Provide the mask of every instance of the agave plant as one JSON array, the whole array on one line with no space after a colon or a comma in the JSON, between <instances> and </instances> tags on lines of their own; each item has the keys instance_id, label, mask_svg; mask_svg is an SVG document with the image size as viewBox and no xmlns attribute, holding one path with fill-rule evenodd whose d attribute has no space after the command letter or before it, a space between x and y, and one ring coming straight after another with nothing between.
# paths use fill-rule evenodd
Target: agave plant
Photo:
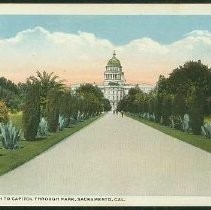
<instances>
[{"instance_id":1,"label":"agave plant","mask_svg":"<svg viewBox=\"0 0 211 210\"><path fill-rule=\"evenodd\" d=\"M4 148L9 149L15 149L19 148L19 142L20 138L21 130L16 128L15 127L11 122L9 122L6 124L0 123L0 128L2 136L2 144Z\"/></svg>"},{"instance_id":2,"label":"agave plant","mask_svg":"<svg viewBox=\"0 0 211 210\"><path fill-rule=\"evenodd\" d=\"M204 127L206 128L208 134L208 138L211 138L211 123L205 123Z\"/></svg>"},{"instance_id":3,"label":"agave plant","mask_svg":"<svg viewBox=\"0 0 211 210\"><path fill-rule=\"evenodd\" d=\"M81 115L80 111L78 111L77 116L77 121L78 123L81 119Z\"/></svg>"},{"instance_id":4,"label":"agave plant","mask_svg":"<svg viewBox=\"0 0 211 210\"><path fill-rule=\"evenodd\" d=\"M78 114L78 110L76 113L76 111L72 114L72 118L75 124L77 122Z\"/></svg>"},{"instance_id":5,"label":"agave plant","mask_svg":"<svg viewBox=\"0 0 211 210\"><path fill-rule=\"evenodd\" d=\"M48 126L48 124L44 117L42 117L40 121L37 133L37 136L38 138L47 137L49 133Z\"/></svg>"},{"instance_id":6,"label":"agave plant","mask_svg":"<svg viewBox=\"0 0 211 210\"><path fill-rule=\"evenodd\" d=\"M65 117L60 115L59 116L59 130L61 131L66 127L67 121Z\"/></svg>"},{"instance_id":7,"label":"agave plant","mask_svg":"<svg viewBox=\"0 0 211 210\"><path fill-rule=\"evenodd\" d=\"M82 123L85 119L85 116L83 112L80 116L80 120Z\"/></svg>"},{"instance_id":8,"label":"agave plant","mask_svg":"<svg viewBox=\"0 0 211 210\"><path fill-rule=\"evenodd\" d=\"M201 129L202 135L209 139L210 137L211 139L211 124L210 124L206 122L202 127L201 125Z\"/></svg>"}]
</instances>

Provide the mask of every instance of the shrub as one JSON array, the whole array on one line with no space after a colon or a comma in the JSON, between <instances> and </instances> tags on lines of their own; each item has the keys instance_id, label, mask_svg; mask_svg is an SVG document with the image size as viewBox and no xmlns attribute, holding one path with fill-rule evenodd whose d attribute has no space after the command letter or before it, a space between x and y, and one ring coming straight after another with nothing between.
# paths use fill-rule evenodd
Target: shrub
<instances>
[{"instance_id":1,"label":"shrub","mask_svg":"<svg viewBox=\"0 0 211 210\"><path fill-rule=\"evenodd\" d=\"M6 105L3 101L0 101L0 122L6 123L6 121L7 123L9 118L8 115L8 109Z\"/></svg>"},{"instance_id":2,"label":"shrub","mask_svg":"<svg viewBox=\"0 0 211 210\"><path fill-rule=\"evenodd\" d=\"M4 148L9 149L17 149L19 147L20 133L21 133L20 129L16 129L14 125L10 122L6 123L8 124L4 124L2 123L0 124L0 128L2 136L2 144Z\"/></svg>"},{"instance_id":3,"label":"shrub","mask_svg":"<svg viewBox=\"0 0 211 210\"><path fill-rule=\"evenodd\" d=\"M33 83L29 83L28 81L27 86L24 100L23 113L23 122L24 138L27 140L35 140L37 133L40 120L40 88L39 84Z\"/></svg>"}]
</instances>

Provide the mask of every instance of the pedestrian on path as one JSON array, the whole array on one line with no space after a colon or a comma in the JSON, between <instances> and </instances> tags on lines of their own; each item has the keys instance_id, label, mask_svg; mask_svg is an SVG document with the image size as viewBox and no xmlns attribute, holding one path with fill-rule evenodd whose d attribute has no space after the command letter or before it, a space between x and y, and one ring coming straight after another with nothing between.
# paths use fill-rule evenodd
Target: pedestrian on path
<instances>
[{"instance_id":1,"label":"pedestrian on path","mask_svg":"<svg viewBox=\"0 0 211 210\"><path fill-rule=\"evenodd\" d=\"M122 109L121 114L123 118L124 113Z\"/></svg>"}]
</instances>

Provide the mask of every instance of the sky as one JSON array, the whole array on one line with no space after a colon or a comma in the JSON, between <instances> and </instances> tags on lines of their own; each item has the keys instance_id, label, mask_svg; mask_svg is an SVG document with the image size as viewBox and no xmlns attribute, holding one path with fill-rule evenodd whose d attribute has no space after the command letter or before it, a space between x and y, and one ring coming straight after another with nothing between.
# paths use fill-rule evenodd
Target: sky
<instances>
[{"instance_id":1,"label":"sky","mask_svg":"<svg viewBox=\"0 0 211 210\"><path fill-rule=\"evenodd\" d=\"M88 15L69 16L55 15L0 15L0 75L17 82L22 82L31 75L35 75L37 70L42 71L55 72L61 79L65 79L67 84L73 84L83 82L91 82L102 83L106 64L112 56L114 49L123 67L127 83L139 83L143 82L151 84L155 84L160 74L167 75L175 68L189 60L200 60L206 65L211 66L211 16L197 16L171 15L167 16L151 15L144 15L116 16L108 15L104 16Z\"/></svg>"}]
</instances>

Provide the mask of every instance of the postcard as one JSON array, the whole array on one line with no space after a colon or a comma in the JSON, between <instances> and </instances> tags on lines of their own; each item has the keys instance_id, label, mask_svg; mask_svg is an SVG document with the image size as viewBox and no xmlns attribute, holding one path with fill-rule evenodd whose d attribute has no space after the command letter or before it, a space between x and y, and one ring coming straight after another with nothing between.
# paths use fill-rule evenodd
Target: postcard
<instances>
[{"instance_id":1,"label":"postcard","mask_svg":"<svg viewBox=\"0 0 211 210\"><path fill-rule=\"evenodd\" d=\"M160 4L0 4L0 206L182 206L189 205L211 206L211 5Z\"/></svg>"}]
</instances>

